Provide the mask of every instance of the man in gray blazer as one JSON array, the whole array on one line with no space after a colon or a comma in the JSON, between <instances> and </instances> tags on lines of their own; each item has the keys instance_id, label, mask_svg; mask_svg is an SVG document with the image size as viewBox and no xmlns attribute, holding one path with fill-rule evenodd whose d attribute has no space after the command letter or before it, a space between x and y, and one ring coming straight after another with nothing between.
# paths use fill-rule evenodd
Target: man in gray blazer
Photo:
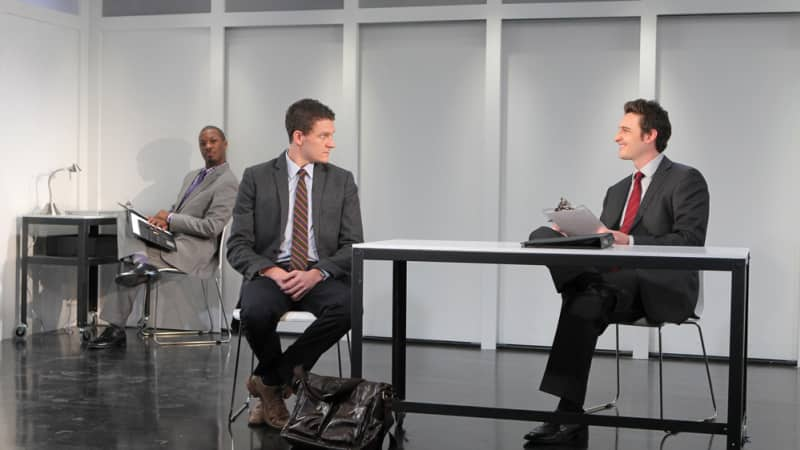
<instances>
[{"instance_id":1,"label":"man in gray blazer","mask_svg":"<svg viewBox=\"0 0 800 450\"><path fill-rule=\"evenodd\" d=\"M329 153L335 146L333 138L335 114L329 108L316 100L303 99L288 107L285 123L290 146L273 160L246 169L237 196L227 254L230 264L244 276L240 297L242 330L258 359L258 365L247 382L247 390L260 399L250 410L249 424L282 428L288 417L283 395L290 392L295 368L310 370L322 354L342 337L350 328L350 291L351 245L362 241L362 224L357 188L352 173L329 163ZM279 320L289 309L301 309L312 312L317 318L293 344L283 351L276 329Z\"/></svg>"},{"instance_id":2,"label":"man in gray blazer","mask_svg":"<svg viewBox=\"0 0 800 450\"><path fill-rule=\"evenodd\" d=\"M224 132L216 126L207 126L201 130L198 141L205 168L192 171L186 175L176 201L170 211L162 210L147 219L150 223L173 233L177 250L168 252L149 245L129 234L127 225L118 227L118 248L121 253L121 259L134 265L132 269L117 275L118 290L117 301L106 301L100 316L110 324L103 333L88 342L88 348L101 349L124 345L126 341L125 325L148 274L156 274L159 268L171 267L196 277L206 278L212 275L216 267L220 234L231 216L238 186L238 182L226 161L227 143Z\"/></svg>"},{"instance_id":3,"label":"man in gray blazer","mask_svg":"<svg viewBox=\"0 0 800 450\"><path fill-rule=\"evenodd\" d=\"M685 271L630 269L602 271L593 268L549 267L556 289L562 294L563 302L551 352L540 389L559 397L558 411L582 413L591 363L597 340L609 323L634 320L645 317L654 322L680 322L693 315L698 296L698 271ZM667 112L657 102L638 99L626 103L623 116L615 140L619 147L619 158L633 161L635 172L609 188L603 203L602 222L608 225L597 232L612 232L615 245L659 245L704 246L709 215L709 195L707 183L697 169L672 161L662 154L672 132ZM586 425L545 423L525 435L526 447L548 444L568 444L587 438ZM532 233L531 238L560 236L559 232L543 226Z\"/></svg>"}]
</instances>

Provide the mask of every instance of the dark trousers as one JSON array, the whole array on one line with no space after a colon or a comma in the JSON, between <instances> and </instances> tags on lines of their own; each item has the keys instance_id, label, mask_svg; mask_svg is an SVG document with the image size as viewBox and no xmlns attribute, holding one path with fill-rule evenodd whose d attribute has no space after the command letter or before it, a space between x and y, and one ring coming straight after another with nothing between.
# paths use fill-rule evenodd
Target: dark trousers
<instances>
[{"instance_id":1,"label":"dark trousers","mask_svg":"<svg viewBox=\"0 0 800 450\"><path fill-rule=\"evenodd\" d=\"M551 351L540 387L542 391L564 398L577 405L583 405L593 356L598 338L610 323L632 321L644 316L636 273L632 270L603 271L589 267L548 266L556 288L562 295L562 305ZM532 232L532 237L552 237L560 235L548 227L542 227Z\"/></svg>"},{"instance_id":2,"label":"dark trousers","mask_svg":"<svg viewBox=\"0 0 800 450\"><path fill-rule=\"evenodd\" d=\"M307 371L311 369L323 353L344 336L350 328L351 319L350 302L350 283L330 278L319 283L297 302L293 302L290 297L284 294L272 279L265 277L258 277L243 284L241 292L241 325L246 337L258 360L254 374L262 376L266 385L279 385L291 383L294 366L301 366ZM303 310L313 313L317 318L294 343L282 352L280 340L276 330L280 318L289 310Z\"/></svg>"}]
</instances>

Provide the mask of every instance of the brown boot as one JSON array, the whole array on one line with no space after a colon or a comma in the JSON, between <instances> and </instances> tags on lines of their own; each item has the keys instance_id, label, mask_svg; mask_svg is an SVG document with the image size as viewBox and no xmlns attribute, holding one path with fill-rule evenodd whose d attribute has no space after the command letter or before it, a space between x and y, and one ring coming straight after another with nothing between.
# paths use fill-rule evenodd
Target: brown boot
<instances>
[{"instance_id":1,"label":"brown boot","mask_svg":"<svg viewBox=\"0 0 800 450\"><path fill-rule=\"evenodd\" d=\"M272 428L281 429L285 426L288 420L289 414L283 399L283 388L280 386L271 386L265 385L260 376L251 376L247 384L248 391L255 391L257 396L261 399L263 413L262 414L265 423Z\"/></svg>"},{"instance_id":2,"label":"brown boot","mask_svg":"<svg viewBox=\"0 0 800 450\"><path fill-rule=\"evenodd\" d=\"M264 414L263 409L262 403L260 398L256 396L256 397L251 398L251 405L249 409L248 424L250 426L261 426L265 424Z\"/></svg>"}]
</instances>

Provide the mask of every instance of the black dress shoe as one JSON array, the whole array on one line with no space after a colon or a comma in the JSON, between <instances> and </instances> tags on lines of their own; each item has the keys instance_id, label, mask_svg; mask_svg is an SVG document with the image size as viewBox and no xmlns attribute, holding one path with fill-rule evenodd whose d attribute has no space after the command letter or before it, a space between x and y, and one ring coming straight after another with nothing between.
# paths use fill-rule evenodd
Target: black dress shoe
<instances>
[{"instance_id":1,"label":"black dress shoe","mask_svg":"<svg viewBox=\"0 0 800 450\"><path fill-rule=\"evenodd\" d=\"M154 281L161 277L157 267L147 263L138 263L134 268L128 271L119 273L115 278L116 283L127 287L131 287L145 283L149 280Z\"/></svg>"},{"instance_id":2,"label":"black dress shoe","mask_svg":"<svg viewBox=\"0 0 800 450\"><path fill-rule=\"evenodd\" d=\"M124 328L114 325L109 325L100 335L90 340L87 346L90 349L103 349L126 345L126 333Z\"/></svg>"},{"instance_id":3,"label":"black dress shoe","mask_svg":"<svg viewBox=\"0 0 800 450\"><path fill-rule=\"evenodd\" d=\"M529 448L527 444L534 445L574 445L581 446L586 445L588 438L588 426L579 424L563 424L545 423L533 429L523 437L528 441L525 448Z\"/></svg>"}]
</instances>

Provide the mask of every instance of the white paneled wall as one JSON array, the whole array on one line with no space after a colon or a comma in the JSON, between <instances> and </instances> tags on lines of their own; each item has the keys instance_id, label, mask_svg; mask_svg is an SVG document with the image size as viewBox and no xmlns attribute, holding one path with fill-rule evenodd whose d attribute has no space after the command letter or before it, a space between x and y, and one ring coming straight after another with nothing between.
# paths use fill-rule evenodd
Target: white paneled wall
<instances>
[{"instance_id":1,"label":"white paneled wall","mask_svg":"<svg viewBox=\"0 0 800 450\"><path fill-rule=\"evenodd\" d=\"M750 354L768 358L785 358L796 351L800 269L800 235L794 230L800 221L800 210L795 207L800 186L796 171L800 163L800 31L800 15L762 15L758 16L719 16L667 17L659 20L658 57L659 96L670 110L674 136L667 151L677 159L695 164L707 178L711 195L711 212L708 241L709 245L728 246L745 245L751 247L750 298ZM726 355L729 343L726 337L730 307L724 300L730 295L730 276L711 273L706 279L704 325L707 329L709 352ZM666 352L696 352L696 339L671 339L667 335ZM693 329L671 331L693 336Z\"/></svg>"},{"instance_id":2,"label":"white paneled wall","mask_svg":"<svg viewBox=\"0 0 800 450\"><path fill-rule=\"evenodd\" d=\"M16 271L18 216L36 211L48 201L47 180L49 172L79 161L78 119L79 115L79 59L80 35L76 28L13 14L6 14L0 9L0 88L3 97L0 112L0 134L3 138L4 154L0 179L4 199L0 204L0 291L0 337L11 336L17 323L19 296ZM76 289L74 270L49 267L50 275L40 288L44 291L39 296L39 287L31 287L30 305L33 311L29 317L32 331L49 330L67 325L68 317L74 317ZM78 179L62 173L54 180L54 196L58 207L75 209L78 205Z\"/></svg>"},{"instance_id":3,"label":"white paneled wall","mask_svg":"<svg viewBox=\"0 0 800 450\"><path fill-rule=\"evenodd\" d=\"M503 31L504 111L505 115L501 231L503 240L524 241L532 229L544 224L543 209L554 207L563 196L576 204L584 204L599 216L605 190L632 170L631 163L617 159L617 147L613 140L622 111L622 102L638 95L639 21L635 19L579 19L574 20L522 21L505 22ZM549 345L552 340L562 300L555 291L548 271L542 267L507 266L501 269L498 340L504 343ZM613 335L609 334L608 344L613 345Z\"/></svg>"},{"instance_id":4,"label":"white paneled wall","mask_svg":"<svg viewBox=\"0 0 800 450\"><path fill-rule=\"evenodd\" d=\"M6 192L14 192L3 210L10 219L44 203L42 176L57 166L81 160L91 169L75 182L59 179L59 205L107 208L129 198L146 211L170 205L183 173L201 164L194 137L201 126L214 121L229 131L231 164L237 176L247 166L270 159L286 144L282 117L289 103L301 97L317 97L338 112L339 140L347 143L333 153L334 162L356 173L360 185L366 238L522 239L542 221L541 211L563 195L598 212L605 189L631 169L617 158L612 138L625 100L654 93L670 112L675 131L666 155L699 168L709 181L713 200L708 245L752 247L750 356L797 360L800 245L791 228L798 215L791 206L798 187L790 169L798 164L800 77L800 7L795 0L700 0L505 4L500 0L488 0L485 4L442 6L452 1L421 2L440 6L363 8L358 0L344 0L342 10L227 13L224 0L212 0L210 14L102 18L97 3L81 0L81 18L9 0L0 0L0 55L5 63L0 68L0 85L9 92L0 123L15 148L31 149L9 163L12 172L1 177ZM550 345L559 303L545 269L533 268L410 264L409 269L409 337L494 344L489 324L496 309L498 343ZM706 334L711 354L727 354L729 277L709 272L706 276ZM16 221L8 219L0 223L0 250L5 256L0 289L3 303L0 334L9 336L16 320ZM369 335L389 334L390 265L367 266L365 329ZM687 331L669 329L665 346L669 352L697 353L696 337ZM235 303L239 279L227 274L226 303ZM62 305L54 301L51 327L65 324L57 317Z\"/></svg>"},{"instance_id":5,"label":"white paneled wall","mask_svg":"<svg viewBox=\"0 0 800 450\"><path fill-rule=\"evenodd\" d=\"M485 29L482 22L370 25L361 28L361 196L366 240L376 240L396 238L471 239L480 234L480 218L487 205L480 204L483 175L480 160L483 142L483 109L484 67ZM409 337L480 342L480 266L410 263L408 270ZM390 335L391 291L391 265L378 263L367 265L365 280L365 334Z\"/></svg>"}]
</instances>

